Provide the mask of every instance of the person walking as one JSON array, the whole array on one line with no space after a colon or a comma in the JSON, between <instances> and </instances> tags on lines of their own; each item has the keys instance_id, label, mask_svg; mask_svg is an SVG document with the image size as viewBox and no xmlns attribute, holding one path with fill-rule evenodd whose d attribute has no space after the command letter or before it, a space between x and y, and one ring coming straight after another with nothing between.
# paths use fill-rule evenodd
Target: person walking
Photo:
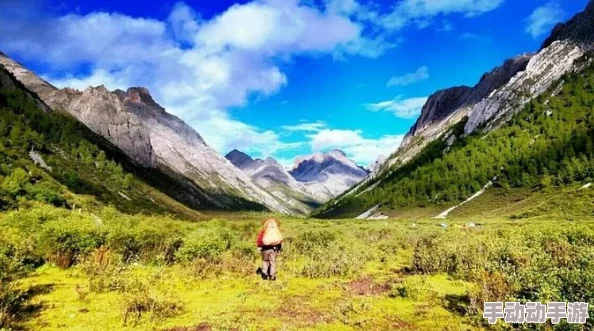
<instances>
[{"instance_id":1,"label":"person walking","mask_svg":"<svg viewBox=\"0 0 594 331\"><path fill-rule=\"evenodd\" d=\"M277 255L282 249L283 238L276 220L274 219L268 219L265 223L258 235L257 242L257 246L261 253L262 259L262 266L257 271L264 280L276 280L277 273L276 266L276 259Z\"/></svg>"}]
</instances>

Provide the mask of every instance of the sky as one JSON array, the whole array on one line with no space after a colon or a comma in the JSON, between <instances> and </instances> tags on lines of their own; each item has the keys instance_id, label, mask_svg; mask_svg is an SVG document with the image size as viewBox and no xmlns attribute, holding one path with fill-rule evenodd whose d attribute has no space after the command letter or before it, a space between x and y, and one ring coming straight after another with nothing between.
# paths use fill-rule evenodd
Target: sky
<instances>
[{"instance_id":1,"label":"sky","mask_svg":"<svg viewBox=\"0 0 594 331\"><path fill-rule=\"evenodd\" d=\"M505 59L524 53L537 51L556 23L564 21L585 8L588 0L404 0L382 1L344 0L258 0L254 1L202 0L190 1L0 0L0 50L26 66L56 86L83 89L89 86L104 85L111 90L139 86L147 87L157 102L195 128L212 147L223 155L236 148L256 157L274 157L288 167L297 156L338 148L364 167L373 163L379 155L387 156L396 150L405 134L414 123L428 97L437 90L459 85L475 85L484 73L502 64Z\"/></svg>"}]
</instances>

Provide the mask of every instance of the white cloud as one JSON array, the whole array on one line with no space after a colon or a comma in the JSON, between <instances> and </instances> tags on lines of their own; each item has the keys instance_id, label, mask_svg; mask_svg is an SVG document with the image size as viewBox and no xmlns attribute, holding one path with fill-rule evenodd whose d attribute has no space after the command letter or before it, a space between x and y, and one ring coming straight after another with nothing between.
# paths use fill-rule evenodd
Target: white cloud
<instances>
[{"instance_id":1,"label":"white cloud","mask_svg":"<svg viewBox=\"0 0 594 331\"><path fill-rule=\"evenodd\" d=\"M428 98L426 97L408 98L404 99L401 97L396 97L395 99L376 103L372 103L363 105L366 109L374 112L381 111L393 112L395 116L402 118L413 118L419 115Z\"/></svg>"},{"instance_id":2,"label":"white cloud","mask_svg":"<svg viewBox=\"0 0 594 331\"><path fill-rule=\"evenodd\" d=\"M295 148L296 144L283 143L275 131L261 129L235 120L227 108L245 105L250 95L272 95L289 82L281 68L284 61L297 54L356 54L364 56L378 56L386 47L382 41L374 42L371 37L363 36L361 25L343 14L347 7L335 12L328 12L290 0L264 0L240 5L235 5L210 20L204 20L185 3L177 3L166 20L142 19L115 13L96 12L85 15L71 14L60 17L44 16L23 4L19 10L14 3L9 11L0 10L0 46L4 51L21 59L44 63L50 70L44 73L45 78L60 88L68 86L83 89L90 85L104 85L110 89L125 89L130 86L146 86L157 100L169 111L180 117L197 129L209 144L222 153L236 146L249 151L259 149L269 155L277 151ZM76 72L80 66L87 67L84 75L60 75L55 72ZM373 45L366 49L360 45Z\"/></svg>"},{"instance_id":3,"label":"white cloud","mask_svg":"<svg viewBox=\"0 0 594 331\"><path fill-rule=\"evenodd\" d=\"M281 126L282 129L287 131L296 132L317 132L327 127L327 123L321 121L315 122L307 123L309 122L292 125Z\"/></svg>"},{"instance_id":4,"label":"white cloud","mask_svg":"<svg viewBox=\"0 0 594 331\"><path fill-rule=\"evenodd\" d=\"M323 151L336 148L342 150L351 158L360 165L367 166L377 160L379 155L390 155L399 147L404 135L386 135L377 139L364 138L361 131L357 130L342 130L325 129L307 136L311 139L310 143L312 151Z\"/></svg>"},{"instance_id":5,"label":"white cloud","mask_svg":"<svg viewBox=\"0 0 594 331\"><path fill-rule=\"evenodd\" d=\"M438 29L439 31L444 32L450 32L454 30L454 27L452 23L448 21L443 21L442 23L442 27Z\"/></svg>"},{"instance_id":6,"label":"white cloud","mask_svg":"<svg viewBox=\"0 0 594 331\"><path fill-rule=\"evenodd\" d=\"M410 24L415 24L420 28L426 27L431 23L431 19L439 15L456 14L462 14L467 17L477 16L493 10L503 4L504 0L403 0L396 5L391 13L381 18L381 25L387 29L392 30L398 30Z\"/></svg>"},{"instance_id":7,"label":"white cloud","mask_svg":"<svg viewBox=\"0 0 594 331\"><path fill-rule=\"evenodd\" d=\"M406 86L418 82L429 79L430 75L427 66L423 66L419 68L414 72L410 73L401 76L391 77L387 84L388 87L397 86Z\"/></svg>"},{"instance_id":8,"label":"white cloud","mask_svg":"<svg viewBox=\"0 0 594 331\"><path fill-rule=\"evenodd\" d=\"M235 5L207 21L183 2L175 4L165 20L135 18L117 13L95 12L84 15L73 14L57 17L44 14L41 7L29 2L16 1L0 2L0 48L10 55L39 64L48 71L42 73L46 79L60 87L69 86L80 88L102 84L110 89L145 86L164 107L196 128L211 146L223 153L235 147L251 152L261 149L263 155L296 148L300 143L284 143L276 131L262 129L236 120L228 108L246 105L251 95L268 96L277 92L290 82L282 68L296 55L326 55L341 59L349 55L376 57L397 46L400 42L393 24L426 26L435 15L453 13L476 15L496 8L503 0L454 0L402 0L390 15L381 14L375 5L363 5L356 0L325 0L322 8L297 0L259 0ZM410 100L402 100L382 109L393 111L398 116L411 117L416 112ZM356 139L365 143L349 146L351 153L367 153L359 146L376 146L392 138ZM308 129L302 124L301 131L318 133L328 128L319 124ZM317 143L329 143L332 138L320 136Z\"/></svg>"},{"instance_id":9,"label":"white cloud","mask_svg":"<svg viewBox=\"0 0 594 331\"><path fill-rule=\"evenodd\" d=\"M362 6L358 2L354 0L326 0L326 11L330 13L339 14L346 14L348 15L353 14L361 10Z\"/></svg>"},{"instance_id":10,"label":"white cloud","mask_svg":"<svg viewBox=\"0 0 594 331\"><path fill-rule=\"evenodd\" d=\"M547 33L552 29L554 25L563 20L565 16L565 12L558 3L554 2L550 2L546 4L535 9L532 13L527 19L526 33L530 34L533 38L537 38Z\"/></svg>"},{"instance_id":11,"label":"white cloud","mask_svg":"<svg viewBox=\"0 0 594 331\"><path fill-rule=\"evenodd\" d=\"M312 150L317 151L346 146L358 142L362 139L361 135L361 131L328 129L324 129L314 134L309 136L311 139L311 144Z\"/></svg>"}]
</instances>

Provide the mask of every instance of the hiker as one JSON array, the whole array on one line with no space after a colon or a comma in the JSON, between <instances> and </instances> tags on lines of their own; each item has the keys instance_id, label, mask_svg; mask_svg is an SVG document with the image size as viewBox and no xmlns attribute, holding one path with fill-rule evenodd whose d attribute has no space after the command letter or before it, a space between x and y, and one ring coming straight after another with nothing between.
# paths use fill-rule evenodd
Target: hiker
<instances>
[{"instance_id":1,"label":"hiker","mask_svg":"<svg viewBox=\"0 0 594 331\"><path fill-rule=\"evenodd\" d=\"M257 269L257 273L260 274L263 279L272 281L276 280L276 256L282 249L282 244L283 238L280 232L277 221L274 219L269 219L264 224L262 229L258 235L257 242L258 249L261 251L262 261L262 267Z\"/></svg>"}]
</instances>

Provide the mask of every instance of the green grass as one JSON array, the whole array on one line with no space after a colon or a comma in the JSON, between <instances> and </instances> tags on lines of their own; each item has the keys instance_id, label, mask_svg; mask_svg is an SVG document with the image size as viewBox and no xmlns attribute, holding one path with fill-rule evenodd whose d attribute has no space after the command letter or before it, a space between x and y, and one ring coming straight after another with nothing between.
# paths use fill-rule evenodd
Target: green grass
<instances>
[{"instance_id":1,"label":"green grass","mask_svg":"<svg viewBox=\"0 0 594 331\"><path fill-rule=\"evenodd\" d=\"M10 282L17 288L30 293L12 327L33 330L165 330L180 328L208 330L474 330L489 329L481 317L482 300L593 300L594 290L588 280L594 273L594 264L587 262L594 254L594 217L584 217L578 221L542 216L514 219L493 215L481 218L477 228L463 228L470 218L464 210L447 220L448 229L437 226L445 221L419 217L425 212L407 211L418 218L407 218L404 213L397 219L378 221L345 220L325 221L280 217L281 228L286 238L285 248L279 259L279 281L264 282L253 273L260 261L254 246L256 232L262 221L272 215L256 213L206 215L211 220L195 223L158 217L128 216L109 209L98 214L103 223L95 224L92 216L45 206L38 206L31 209L0 214L0 245L13 260L22 262L28 272ZM140 318L130 315L124 324L125 314L131 302L153 302L155 308L143 312ZM60 268L54 262L58 253L74 258L72 267ZM494 204L496 200L509 201L495 192L483 198ZM575 278L576 287L565 287L568 277ZM54 235L56 227L67 233L67 237ZM168 258L166 253L172 249L178 251Z\"/></svg>"}]
</instances>

